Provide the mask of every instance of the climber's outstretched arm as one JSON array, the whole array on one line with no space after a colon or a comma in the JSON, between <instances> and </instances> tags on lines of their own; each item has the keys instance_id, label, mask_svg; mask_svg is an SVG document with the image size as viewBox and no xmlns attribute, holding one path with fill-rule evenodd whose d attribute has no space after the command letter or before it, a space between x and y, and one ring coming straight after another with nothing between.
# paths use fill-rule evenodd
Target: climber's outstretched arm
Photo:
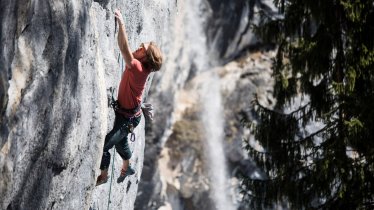
<instances>
[{"instance_id":1,"label":"climber's outstretched arm","mask_svg":"<svg viewBox=\"0 0 374 210\"><path fill-rule=\"evenodd\" d=\"M127 66L131 67L131 63L134 57L133 58L132 52L130 48L128 43L128 39L125 26L121 12L117 9L115 12L115 17L118 22L119 26L118 39L118 44L121 52Z\"/></svg>"}]
</instances>

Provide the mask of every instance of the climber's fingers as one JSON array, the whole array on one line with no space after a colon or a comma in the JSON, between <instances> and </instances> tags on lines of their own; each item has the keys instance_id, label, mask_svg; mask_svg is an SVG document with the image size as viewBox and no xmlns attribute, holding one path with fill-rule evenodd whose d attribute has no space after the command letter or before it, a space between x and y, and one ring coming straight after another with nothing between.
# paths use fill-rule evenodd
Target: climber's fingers
<instances>
[{"instance_id":1,"label":"climber's fingers","mask_svg":"<svg viewBox=\"0 0 374 210\"><path fill-rule=\"evenodd\" d=\"M122 21L123 19L122 15L120 11L121 10L116 9L115 13L115 17L118 21Z\"/></svg>"}]
</instances>

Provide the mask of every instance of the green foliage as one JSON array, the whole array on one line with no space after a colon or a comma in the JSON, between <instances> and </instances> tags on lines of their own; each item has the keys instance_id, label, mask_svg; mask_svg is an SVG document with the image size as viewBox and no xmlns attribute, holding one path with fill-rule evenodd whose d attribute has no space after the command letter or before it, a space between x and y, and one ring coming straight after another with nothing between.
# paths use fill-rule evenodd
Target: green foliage
<instances>
[{"instance_id":1,"label":"green foliage","mask_svg":"<svg viewBox=\"0 0 374 210\"><path fill-rule=\"evenodd\" d=\"M274 93L277 103L273 109L269 109L256 100L253 107L258 116L257 123L251 123L252 134L260 143L265 151L258 151L247 143L246 148L250 155L268 176L265 180L245 178L242 185L245 197L252 207L259 209L270 207L275 203L288 202L291 209L374 209L374 153L374 1L354 0L274 0L284 18L273 20L263 16L264 21L254 30L266 42L277 43L278 49L273 65L273 75L275 80ZM290 112L282 111L293 104L299 96L309 99L308 103ZM318 122L324 125L312 133L306 132L306 126Z\"/></svg>"},{"instance_id":2,"label":"green foliage","mask_svg":"<svg viewBox=\"0 0 374 210\"><path fill-rule=\"evenodd\" d=\"M346 121L344 122L348 129L349 134L354 134L354 135L359 133L361 129L363 129L364 125L363 127L362 121L361 123L357 118L353 118L348 121Z\"/></svg>"}]
</instances>

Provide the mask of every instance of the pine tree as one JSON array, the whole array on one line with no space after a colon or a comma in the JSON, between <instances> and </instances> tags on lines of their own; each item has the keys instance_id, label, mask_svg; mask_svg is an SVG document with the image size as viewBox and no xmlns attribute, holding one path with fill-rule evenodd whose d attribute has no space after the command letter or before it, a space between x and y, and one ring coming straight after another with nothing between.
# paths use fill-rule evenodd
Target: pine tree
<instances>
[{"instance_id":1,"label":"pine tree","mask_svg":"<svg viewBox=\"0 0 374 210\"><path fill-rule=\"evenodd\" d=\"M276 43L278 47L273 66L273 74L275 81L274 96L277 100L274 107L266 107L256 99L253 108L257 114L257 119L251 122L251 129L254 137L265 149L260 151L247 144L246 148L259 167L268 175L263 180L246 177L243 182L243 193L253 207L260 209L271 206L275 203L288 203L290 209L374 209L374 1L367 0L274 0L283 18L271 19L264 14L263 21L256 30L265 42ZM321 126L312 133L308 133L306 127L317 123ZM297 100L304 99L304 104L296 106ZM292 106L293 111L285 111Z\"/></svg>"}]
</instances>

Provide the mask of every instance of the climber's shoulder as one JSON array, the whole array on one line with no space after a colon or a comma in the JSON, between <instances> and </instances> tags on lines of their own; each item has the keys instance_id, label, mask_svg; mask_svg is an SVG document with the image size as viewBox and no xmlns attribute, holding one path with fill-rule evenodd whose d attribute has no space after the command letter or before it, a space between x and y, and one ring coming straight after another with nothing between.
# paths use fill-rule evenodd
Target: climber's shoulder
<instances>
[{"instance_id":1,"label":"climber's shoulder","mask_svg":"<svg viewBox=\"0 0 374 210\"><path fill-rule=\"evenodd\" d=\"M131 71L143 72L141 71L143 71L143 67L141 63L138 59L134 58L128 63L130 64L126 64L127 68Z\"/></svg>"}]
</instances>

